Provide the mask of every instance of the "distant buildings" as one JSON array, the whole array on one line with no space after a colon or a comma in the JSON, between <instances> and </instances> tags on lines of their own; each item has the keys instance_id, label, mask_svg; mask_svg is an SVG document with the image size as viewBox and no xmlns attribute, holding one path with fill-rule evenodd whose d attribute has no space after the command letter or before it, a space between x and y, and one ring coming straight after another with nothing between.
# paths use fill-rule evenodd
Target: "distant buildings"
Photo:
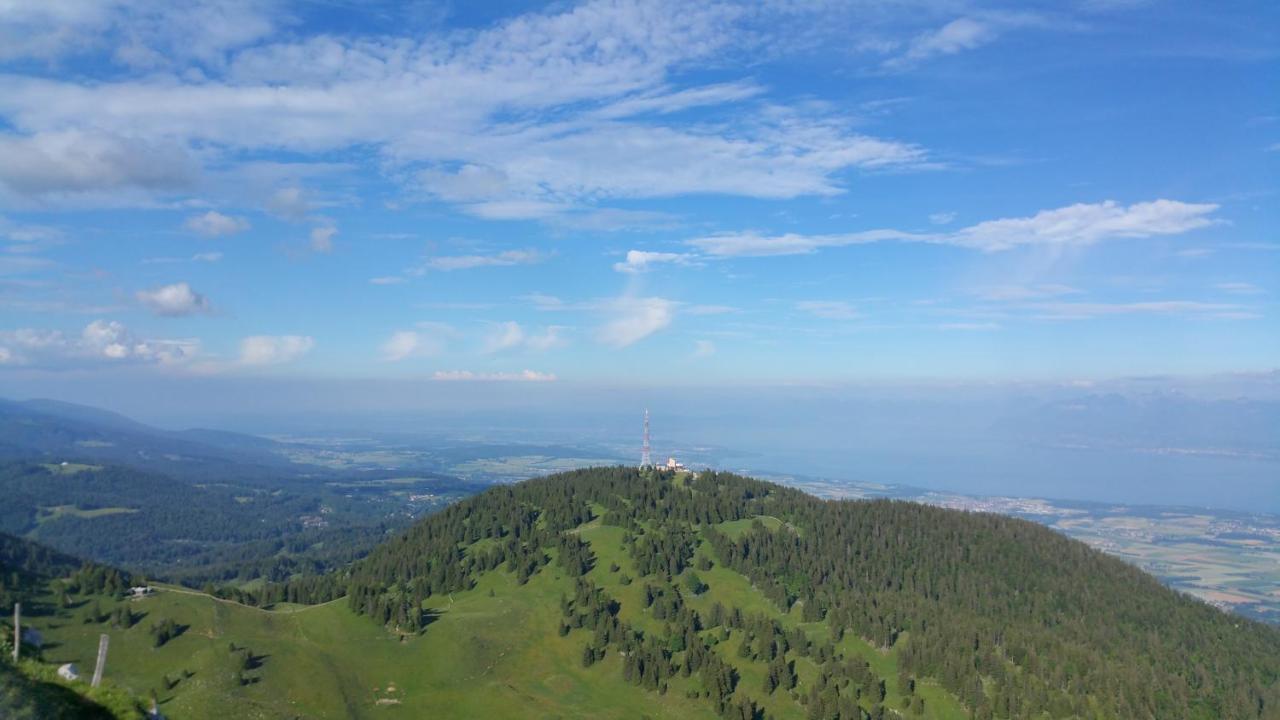
<instances>
[{"instance_id":1,"label":"distant buildings","mask_svg":"<svg viewBox=\"0 0 1280 720\"><path fill-rule=\"evenodd\" d=\"M682 470L686 469L684 465L678 461L673 457L669 457L665 466L667 470L675 471Z\"/></svg>"},{"instance_id":2,"label":"distant buildings","mask_svg":"<svg viewBox=\"0 0 1280 720\"><path fill-rule=\"evenodd\" d=\"M155 592L155 588L151 586L136 586L128 589L126 593L126 597L133 598L139 598L149 596Z\"/></svg>"}]
</instances>

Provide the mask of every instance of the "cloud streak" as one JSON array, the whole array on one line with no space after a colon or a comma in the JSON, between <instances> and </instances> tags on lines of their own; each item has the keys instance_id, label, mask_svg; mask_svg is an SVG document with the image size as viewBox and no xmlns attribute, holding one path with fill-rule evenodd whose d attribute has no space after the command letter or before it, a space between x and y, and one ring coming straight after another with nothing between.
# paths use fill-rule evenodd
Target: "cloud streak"
<instances>
[{"instance_id":1,"label":"cloud streak","mask_svg":"<svg viewBox=\"0 0 1280 720\"><path fill-rule=\"evenodd\" d=\"M1039 212L1032 216L985 221L950 233L916 233L890 229L884 229L838 234L812 235L797 234L767 235L751 232L711 235L689 240L686 244L711 257L759 257L810 254L822 249L889 241L956 246L988 253L1004 252L1018 248L1041 248L1060 249L1089 246L1104 241L1180 234L1213 225L1216 221L1212 216L1219 206L1211 203L1190 203L1160 199L1125 206L1113 201L1089 204L1083 203Z\"/></svg>"}]
</instances>

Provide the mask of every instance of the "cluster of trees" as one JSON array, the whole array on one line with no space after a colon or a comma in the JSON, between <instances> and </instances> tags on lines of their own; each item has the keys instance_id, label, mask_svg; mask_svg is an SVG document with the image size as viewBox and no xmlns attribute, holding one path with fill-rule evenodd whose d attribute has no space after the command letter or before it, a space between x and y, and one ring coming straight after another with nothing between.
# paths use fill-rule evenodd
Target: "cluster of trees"
<instances>
[{"instance_id":1,"label":"cluster of trees","mask_svg":"<svg viewBox=\"0 0 1280 720\"><path fill-rule=\"evenodd\" d=\"M61 598L64 606L70 604L71 594L121 594L131 583L131 575L117 569L86 562L40 544L0 532L0 607L11 607L14 602L24 602L33 610L32 602L48 588L55 597Z\"/></svg>"},{"instance_id":2,"label":"cluster of trees","mask_svg":"<svg viewBox=\"0 0 1280 720\"><path fill-rule=\"evenodd\" d=\"M645 586L647 607L666 620L664 634L644 634L618 618L619 603L588 580L578 578L574 597L562 599L561 605L564 616L560 626L562 636L579 627L590 631L593 638L584 646L583 663L585 667L600 661L611 647L623 657L623 679L640 687L666 693L672 677L697 675L703 688L703 696L711 700L723 717L756 720L762 715L753 700L733 697L740 679L737 670L712 650L712 645L702 633L704 629L697 612L685 605L677 588Z\"/></svg>"},{"instance_id":3,"label":"cluster of trees","mask_svg":"<svg viewBox=\"0 0 1280 720\"><path fill-rule=\"evenodd\" d=\"M144 571L153 576L196 587L205 582L226 583L259 579L280 583L297 576L319 574L351 563L408 521L387 516L386 508L320 491L285 490L224 478L221 483L197 486L172 478L122 466L107 466L64 472L36 462L0 462L0 485L6 488L6 502L0 505L0 532L31 536L49 546L100 562ZM65 513L39 521L42 508L72 507L84 511L116 507L122 512L93 516ZM329 527L307 527L300 518L320 515L322 505L332 511L324 515Z\"/></svg>"},{"instance_id":4,"label":"cluster of trees","mask_svg":"<svg viewBox=\"0 0 1280 720\"><path fill-rule=\"evenodd\" d=\"M676 483L667 473L603 467L492 489L425 519L342 573L329 576L332 594L346 590L353 608L383 622L402 624L396 607L421 607L421 597L471 588L477 575L503 566L524 581L555 556L570 574L584 574L594 562L588 547L569 531L593 518L592 507L604 507L602 522L626 528L632 561L645 584L649 611L669 628L665 635L645 635L617 620L616 603L586 583L568 603L561 631L583 628L593 633L582 660L596 662L610 649L625 653L624 672L636 684L660 690L675 673L698 673L709 699L728 717L743 710L730 698L737 683L732 665L712 649L720 624L743 635L737 651L768 665L772 693L789 682L787 653L809 657L823 668L820 681L797 696L815 717L858 717L883 714L884 687L862 666L838 655L834 646L849 632L882 647L895 647L907 677L931 677L959 698L977 718L1068 717L1163 718L1274 718L1280 710L1280 631L1224 613L1167 589L1142 572L1043 527L1015 519L887 501L826 502L784 487L724 473L704 472ZM683 603L675 578L689 568L701 537L721 565L744 575L785 613L800 603L803 620L825 623L832 635L823 643L784 630L766 618L745 617L738 608L714 606L705 621ZM767 515L783 521L775 530L758 521L736 537L715 530L717 523Z\"/></svg>"},{"instance_id":5,"label":"cluster of trees","mask_svg":"<svg viewBox=\"0 0 1280 720\"><path fill-rule=\"evenodd\" d=\"M148 631L152 638L155 647L160 647L183 632L187 628L168 618L163 618L152 624Z\"/></svg>"}]
</instances>

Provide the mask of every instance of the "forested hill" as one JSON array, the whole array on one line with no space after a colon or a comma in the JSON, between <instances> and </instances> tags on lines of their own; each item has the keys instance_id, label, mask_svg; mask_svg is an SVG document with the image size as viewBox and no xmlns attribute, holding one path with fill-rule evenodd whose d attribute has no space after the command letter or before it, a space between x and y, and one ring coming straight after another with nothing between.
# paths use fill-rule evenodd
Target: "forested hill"
<instances>
[{"instance_id":1,"label":"forested hill","mask_svg":"<svg viewBox=\"0 0 1280 720\"><path fill-rule=\"evenodd\" d=\"M723 473L675 474L622 467L572 472L492 489L427 518L380 547L341 576L268 590L265 597L307 601L347 593L352 608L407 634L424 628L423 599L471 588L484 573L508 570L523 584L550 564L579 578L574 593L563 598L560 634L582 637L584 665L619 652L626 680L662 693L677 682L727 717L804 716L815 718L861 718L884 713L885 687L848 648L854 635L896 656L906 712L922 711L908 695L917 678L944 686L971 716L981 718L1280 718L1280 631L1232 616L1163 587L1152 576L1029 521L887 501L822 501L793 489ZM767 599L768 611L722 603L696 610L704 575L714 567L744 575ZM607 573L593 572L600 548L580 539L599 526L616 528L629 562ZM802 659L818 671L798 678L795 663ZM743 677L765 678L748 686ZM799 618L795 627L779 619Z\"/></svg>"}]
</instances>

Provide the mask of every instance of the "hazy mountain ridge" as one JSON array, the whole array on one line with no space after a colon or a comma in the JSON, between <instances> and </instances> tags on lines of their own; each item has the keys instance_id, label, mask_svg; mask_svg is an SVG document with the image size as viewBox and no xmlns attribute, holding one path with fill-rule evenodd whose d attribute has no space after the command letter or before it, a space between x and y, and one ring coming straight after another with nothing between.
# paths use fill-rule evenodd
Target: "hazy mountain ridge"
<instances>
[{"instance_id":1,"label":"hazy mountain ridge","mask_svg":"<svg viewBox=\"0 0 1280 720\"><path fill-rule=\"evenodd\" d=\"M0 458L121 463L196 480L215 479L234 465L236 478L282 479L292 476L326 474L326 469L292 463L279 452L282 446L273 440L223 431L197 429L170 431L154 428L109 411L75 404L43 400L20 402L0 400Z\"/></svg>"}]
</instances>

